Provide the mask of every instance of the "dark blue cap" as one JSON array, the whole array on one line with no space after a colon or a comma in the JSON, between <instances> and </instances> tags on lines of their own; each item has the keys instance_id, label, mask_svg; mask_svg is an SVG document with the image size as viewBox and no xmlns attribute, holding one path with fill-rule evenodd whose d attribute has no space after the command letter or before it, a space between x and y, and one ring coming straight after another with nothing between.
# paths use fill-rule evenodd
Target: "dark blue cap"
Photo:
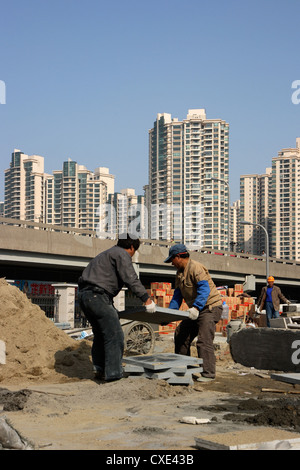
<instances>
[{"instance_id":1,"label":"dark blue cap","mask_svg":"<svg viewBox=\"0 0 300 470\"><path fill-rule=\"evenodd\" d=\"M173 257L180 254L185 254L189 252L184 244L177 244L175 245L171 246L169 250L169 256L163 261L166 263L167 263L171 262Z\"/></svg>"}]
</instances>

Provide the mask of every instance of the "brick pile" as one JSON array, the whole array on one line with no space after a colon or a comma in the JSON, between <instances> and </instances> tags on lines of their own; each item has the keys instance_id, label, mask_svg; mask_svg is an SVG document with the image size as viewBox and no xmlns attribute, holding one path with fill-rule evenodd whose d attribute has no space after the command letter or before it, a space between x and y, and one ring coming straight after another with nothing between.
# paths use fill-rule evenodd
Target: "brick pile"
<instances>
[{"instance_id":1,"label":"brick pile","mask_svg":"<svg viewBox=\"0 0 300 470\"><path fill-rule=\"evenodd\" d=\"M153 300L159 307L168 308L171 301L174 293L174 289L172 289L172 284L167 282L152 282L149 289L147 290L149 295ZM159 334L165 334L170 333L175 331L176 327L179 323L179 321L173 322L166 325L159 325ZM189 308L184 300L179 310L186 310Z\"/></svg>"},{"instance_id":2,"label":"brick pile","mask_svg":"<svg viewBox=\"0 0 300 470\"><path fill-rule=\"evenodd\" d=\"M251 297L243 297L243 284L236 284L231 288L218 289L223 299L229 307L229 312L228 319L223 319L218 322L216 326L216 332L222 333L226 336L226 326L231 319L238 319L245 320L247 315L255 313L255 300ZM152 282L148 293L153 300L159 307L168 308L174 293L174 289L172 289L172 284L167 282ZM167 325L159 325L159 334L166 334L174 331L179 322L174 322ZM184 300L179 310L186 310L189 308Z\"/></svg>"},{"instance_id":3,"label":"brick pile","mask_svg":"<svg viewBox=\"0 0 300 470\"><path fill-rule=\"evenodd\" d=\"M229 307L229 314L227 319L220 320L216 326L216 332L226 332L226 327L229 321L235 319L239 319L245 321L247 316L251 315L255 313L255 300L251 297L243 297L243 284L235 284L233 288L229 288L219 289L222 299Z\"/></svg>"}]
</instances>

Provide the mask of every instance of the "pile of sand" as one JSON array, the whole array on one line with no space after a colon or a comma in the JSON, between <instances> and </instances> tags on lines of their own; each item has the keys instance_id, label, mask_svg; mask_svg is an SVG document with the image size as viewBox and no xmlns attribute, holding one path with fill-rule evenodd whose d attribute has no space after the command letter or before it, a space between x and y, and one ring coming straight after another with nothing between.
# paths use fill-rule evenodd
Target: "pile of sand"
<instances>
[{"instance_id":1,"label":"pile of sand","mask_svg":"<svg viewBox=\"0 0 300 470\"><path fill-rule=\"evenodd\" d=\"M27 381L32 382L52 382L56 383L92 377L92 368L90 354L92 344L88 341L78 341L71 338L63 331L58 328L54 324L37 305L32 304L30 300L17 287L9 285L3 277L0 281L0 339L6 343L6 364L0 366L0 385L23 383Z\"/></svg>"}]
</instances>

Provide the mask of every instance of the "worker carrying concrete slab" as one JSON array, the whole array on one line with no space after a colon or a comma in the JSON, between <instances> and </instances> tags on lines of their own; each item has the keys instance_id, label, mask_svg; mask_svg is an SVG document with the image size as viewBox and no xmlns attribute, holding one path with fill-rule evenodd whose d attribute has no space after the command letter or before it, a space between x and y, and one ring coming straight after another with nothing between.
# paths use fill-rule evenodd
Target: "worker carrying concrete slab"
<instances>
[{"instance_id":1,"label":"worker carrying concrete slab","mask_svg":"<svg viewBox=\"0 0 300 470\"><path fill-rule=\"evenodd\" d=\"M203 368L202 377L198 380L204 382L209 382L215 378L215 360L214 347L213 343L215 334L215 325L219 322L222 312L222 301L221 296L214 283L206 267L199 262L191 259L188 251L185 245L181 244L177 244L170 247L169 256L165 259L164 263L170 263L177 268L174 294L169 306L172 309L179 309L184 299L189 308L189 318L182 320L176 329L174 337L175 343L175 353L186 355L190 355L190 349L192 341L197 337L196 345L197 349L198 357L203 360Z\"/></svg>"},{"instance_id":2,"label":"worker carrying concrete slab","mask_svg":"<svg viewBox=\"0 0 300 470\"><path fill-rule=\"evenodd\" d=\"M122 362L124 347L124 335L119 318L118 313L113 304L113 298L120 292L124 285L129 288L137 297L141 299L149 313L154 313L156 307L135 272L132 262L132 258L140 245L140 241L131 234L121 234L118 240L117 245L99 254L87 265L78 281L80 306L92 327L94 336L92 348L92 359L97 378L107 381L117 380L123 377Z\"/></svg>"},{"instance_id":3,"label":"worker carrying concrete slab","mask_svg":"<svg viewBox=\"0 0 300 470\"><path fill-rule=\"evenodd\" d=\"M283 303L290 304L290 301L282 294L281 290L278 286L274 285L275 280L273 276L269 276L267 280L268 284L262 288L260 296L257 303L258 307L258 311L262 311L265 307L266 311L267 327L270 327L270 319L279 317L280 300Z\"/></svg>"}]
</instances>

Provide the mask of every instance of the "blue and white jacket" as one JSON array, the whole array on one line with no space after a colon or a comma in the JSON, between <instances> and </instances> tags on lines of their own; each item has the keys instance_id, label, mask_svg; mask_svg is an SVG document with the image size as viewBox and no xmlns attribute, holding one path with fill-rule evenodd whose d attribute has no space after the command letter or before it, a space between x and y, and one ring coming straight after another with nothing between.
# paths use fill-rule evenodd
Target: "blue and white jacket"
<instances>
[{"instance_id":1,"label":"blue and white jacket","mask_svg":"<svg viewBox=\"0 0 300 470\"><path fill-rule=\"evenodd\" d=\"M214 283L206 267L195 260L189 259L187 266L183 272L178 271L176 275L175 286L173 297L168 308L175 309L179 309L184 299L189 308L194 307L198 308L201 313L205 306L211 308L217 306L222 306L222 301L221 296Z\"/></svg>"}]
</instances>

